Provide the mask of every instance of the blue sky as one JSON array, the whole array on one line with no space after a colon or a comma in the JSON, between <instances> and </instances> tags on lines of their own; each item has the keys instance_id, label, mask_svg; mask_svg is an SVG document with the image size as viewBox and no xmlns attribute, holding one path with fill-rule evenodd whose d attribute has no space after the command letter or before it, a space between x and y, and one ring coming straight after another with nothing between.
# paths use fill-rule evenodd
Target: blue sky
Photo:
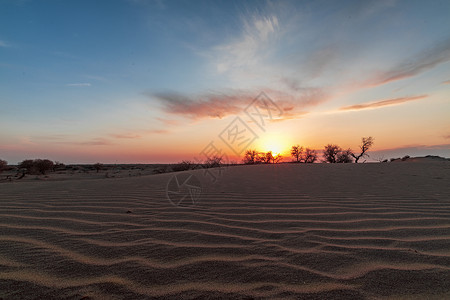
<instances>
[{"instance_id":1,"label":"blue sky","mask_svg":"<svg viewBox=\"0 0 450 300\"><path fill-rule=\"evenodd\" d=\"M336 143L345 148L356 148L361 137L372 135L376 140L374 149L379 156L403 154L437 154L450 157L449 91L450 85L450 1L144 1L66 1L0 0L0 157L14 163L26 158L45 157L66 162L169 162L195 156L237 116L241 116L246 105L262 91L282 107L284 114L263 131L257 132L259 139L252 147L269 149L275 145L283 149L299 143L317 149L328 143Z\"/></svg>"}]
</instances>

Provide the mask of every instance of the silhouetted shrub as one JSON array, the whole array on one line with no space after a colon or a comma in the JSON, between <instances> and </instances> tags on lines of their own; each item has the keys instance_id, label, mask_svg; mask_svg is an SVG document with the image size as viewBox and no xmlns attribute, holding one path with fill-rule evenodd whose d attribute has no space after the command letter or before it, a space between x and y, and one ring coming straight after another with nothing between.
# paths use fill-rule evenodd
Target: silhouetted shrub
<instances>
[{"instance_id":1,"label":"silhouetted shrub","mask_svg":"<svg viewBox=\"0 0 450 300\"><path fill-rule=\"evenodd\" d=\"M352 157L352 153L351 149L346 149L348 150L343 150L338 153L336 159L336 163L352 163L353 161Z\"/></svg>"},{"instance_id":2,"label":"silhouetted shrub","mask_svg":"<svg viewBox=\"0 0 450 300\"><path fill-rule=\"evenodd\" d=\"M160 174L168 172L168 171L167 167L158 167L160 168L156 168L152 171L153 173L154 174Z\"/></svg>"},{"instance_id":3,"label":"silhouetted shrub","mask_svg":"<svg viewBox=\"0 0 450 300\"><path fill-rule=\"evenodd\" d=\"M35 161L34 159L34 164L38 172L42 174L43 175L45 175L47 171L49 171L53 170L54 164L53 162L47 159L36 159Z\"/></svg>"},{"instance_id":4,"label":"silhouetted shrub","mask_svg":"<svg viewBox=\"0 0 450 300\"><path fill-rule=\"evenodd\" d=\"M195 165L195 164L188 160L185 160L177 164L171 166L172 170L176 172L179 171L184 171L194 169Z\"/></svg>"},{"instance_id":5,"label":"silhouetted shrub","mask_svg":"<svg viewBox=\"0 0 450 300\"><path fill-rule=\"evenodd\" d=\"M53 162L47 159L37 159L33 160L29 159L25 160L20 163L19 164L19 169L26 169L27 174L40 174L45 175L47 171L53 170L54 164Z\"/></svg>"},{"instance_id":6,"label":"silhouetted shrub","mask_svg":"<svg viewBox=\"0 0 450 300\"><path fill-rule=\"evenodd\" d=\"M66 165L63 163L56 161L53 168L55 172L56 171L59 171L66 170Z\"/></svg>"},{"instance_id":7,"label":"silhouetted shrub","mask_svg":"<svg viewBox=\"0 0 450 300\"><path fill-rule=\"evenodd\" d=\"M223 157L218 156L214 156L210 158L208 158L205 162L205 167L208 168L220 167L222 165Z\"/></svg>"},{"instance_id":8,"label":"silhouetted shrub","mask_svg":"<svg viewBox=\"0 0 450 300\"><path fill-rule=\"evenodd\" d=\"M243 163L246 164L255 164L259 162L259 153L255 150L251 150L251 149L246 151L243 159Z\"/></svg>"},{"instance_id":9,"label":"silhouetted shrub","mask_svg":"<svg viewBox=\"0 0 450 300\"><path fill-rule=\"evenodd\" d=\"M103 169L103 164L99 163L95 163L93 166L97 173L101 170Z\"/></svg>"},{"instance_id":10,"label":"silhouetted shrub","mask_svg":"<svg viewBox=\"0 0 450 300\"><path fill-rule=\"evenodd\" d=\"M34 165L33 161L34 160L28 159L23 161L18 165L19 169L26 169L28 173L31 173L32 170Z\"/></svg>"},{"instance_id":11,"label":"silhouetted shrub","mask_svg":"<svg viewBox=\"0 0 450 300\"><path fill-rule=\"evenodd\" d=\"M407 155L401 158L403 159L400 160L404 161L410 158L410 157L411 156Z\"/></svg>"},{"instance_id":12,"label":"silhouetted shrub","mask_svg":"<svg viewBox=\"0 0 450 300\"><path fill-rule=\"evenodd\" d=\"M0 173L1 173L6 169L7 165L7 161L3 160L0 159Z\"/></svg>"}]
</instances>

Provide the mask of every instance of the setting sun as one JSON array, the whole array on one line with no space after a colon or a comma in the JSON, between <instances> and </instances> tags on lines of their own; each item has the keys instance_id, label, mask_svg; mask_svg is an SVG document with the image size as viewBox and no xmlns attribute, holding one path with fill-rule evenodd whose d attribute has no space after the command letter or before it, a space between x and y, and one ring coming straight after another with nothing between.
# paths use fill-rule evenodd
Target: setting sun
<instances>
[{"instance_id":1,"label":"setting sun","mask_svg":"<svg viewBox=\"0 0 450 300\"><path fill-rule=\"evenodd\" d=\"M289 149L289 144L286 139L283 139L282 136L278 135L268 135L268 136L262 139L261 140L259 145L258 150L265 152L272 151L272 154L275 155L281 154L282 155L286 153Z\"/></svg>"}]
</instances>

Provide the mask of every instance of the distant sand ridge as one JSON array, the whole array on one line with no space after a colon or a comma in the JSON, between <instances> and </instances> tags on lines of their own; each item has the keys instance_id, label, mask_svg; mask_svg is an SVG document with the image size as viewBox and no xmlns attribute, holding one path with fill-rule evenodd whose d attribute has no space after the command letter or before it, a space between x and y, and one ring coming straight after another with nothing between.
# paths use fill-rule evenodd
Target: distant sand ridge
<instances>
[{"instance_id":1,"label":"distant sand ridge","mask_svg":"<svg viewBox=\"0 0 450 300\"><path fill-rule=\"evenodd\" d=\"M203 170L189 171L201 180L203 189L195 207L179 207L172 205L166 197L166 185L175 173L118 178L86 179L79 177L73 179L40 181L32 180L0 183L0 298L9 299L39 298L90 299L140 299L157 298L174 299L261 298L266 299L281 298L294 299L303 298L326 299L394 298L439 299L450 298L450 161L425 161L408 163L346 164L295 164L238 166L228 167L214 185L203 176Z\"/></svg>"}]
</instances>

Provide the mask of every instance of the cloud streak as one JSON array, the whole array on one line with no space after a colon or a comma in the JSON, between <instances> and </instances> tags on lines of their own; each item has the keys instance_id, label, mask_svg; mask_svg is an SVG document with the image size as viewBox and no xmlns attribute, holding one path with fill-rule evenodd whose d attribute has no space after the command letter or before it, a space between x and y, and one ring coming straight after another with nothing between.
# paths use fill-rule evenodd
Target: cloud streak
<instances>
[{"instance_id":1,"label":"cloud streak","mask_svg":"<svg viewBox=\"0 0 450 300\"><path fill-rule=\"evenodd\" d=\"M438 43L433 47L421 52L417 55L409 58L391 69L383 72L380 72L367 81L368 86L375 86L382 85L387 83L412 77L431 69L443 63L450 61L450 39L445 40L445 41Z\"/></svg>"},{"instance_id":2,"label":"cloud streak","mask_svg":"<svg viewBox=\"0 0 450 300\"><path fill-rule=\"evenodd\" d=\"M427 95L418 95L420 96L404 97L396 98L383 100L379 101L365 103L342 107L338 110L345 111L359 110L368 109L374 109L383 107L388 106L396 105L411 101L422 99L423 99L429 96Z\"/></svg>"},{"instance_id":3,"label":"cloud streak","mask_svg":"<svg viewBox=\"0 0 450 300\"><path fill-rule=\"evenodd\" d=\"M113 145L113 144L110 140L103 138L94 138L89 140L78 142L70 142L68 143L78 145L85 146L102 146Z\"/></svg>"},{"instance_id":4,"label":"cloud streak","mask_svg":"<svg viewBox=\"0 0 450 300\"><path fill-rule=\"evenodd\" d=\"M194 120L209 118L223 118L230 115L236 115L242 112L255 98L258 94L257 92L241 91L239 92L234 92L218 94L211 93L201 95L197 97L190 97L175 93L169 93L149 94L150 97L155 98L161 103L164 111L171 114L187 117ZM326 93L321 88L299 88L295 94L283 92L271 89L266 89L265 92L276 104L282 110L283 114L280 120L295 118L305 114L304 108L319 105L327 99Z\"/></svg>"},{"instance_id":5,"label":"cloud streak","mask_svg":"<svg viewBox=\"0 0 450 300\"><path fill-rule=\"evenodd\" d=\"M66 84L66 86L73 87L90 87L91 85L91 83L68 83L70 84Z\"/></svg>"},{"instance_id":6,"label":"cloud streak","mask_svg":"<svg viewBox=\"0 0 450 300\"><path fill-rule=\"evenodd\" d=\"M129 133L127 134L110 134L111 137L118 139L134 139L141 138L141 136L137 134Z\"/></svg>"},{"instance_id":7,"label":"cloud streak","mask_svg":"<svg viewBox=\"0 0 450 300\"><path fill-rule=\"evenodd\" d=\"M0 47L7 48L7 47L11 47L12 46L8 43L2 40L0 40Z\"/></svg>"}]
</instances>

